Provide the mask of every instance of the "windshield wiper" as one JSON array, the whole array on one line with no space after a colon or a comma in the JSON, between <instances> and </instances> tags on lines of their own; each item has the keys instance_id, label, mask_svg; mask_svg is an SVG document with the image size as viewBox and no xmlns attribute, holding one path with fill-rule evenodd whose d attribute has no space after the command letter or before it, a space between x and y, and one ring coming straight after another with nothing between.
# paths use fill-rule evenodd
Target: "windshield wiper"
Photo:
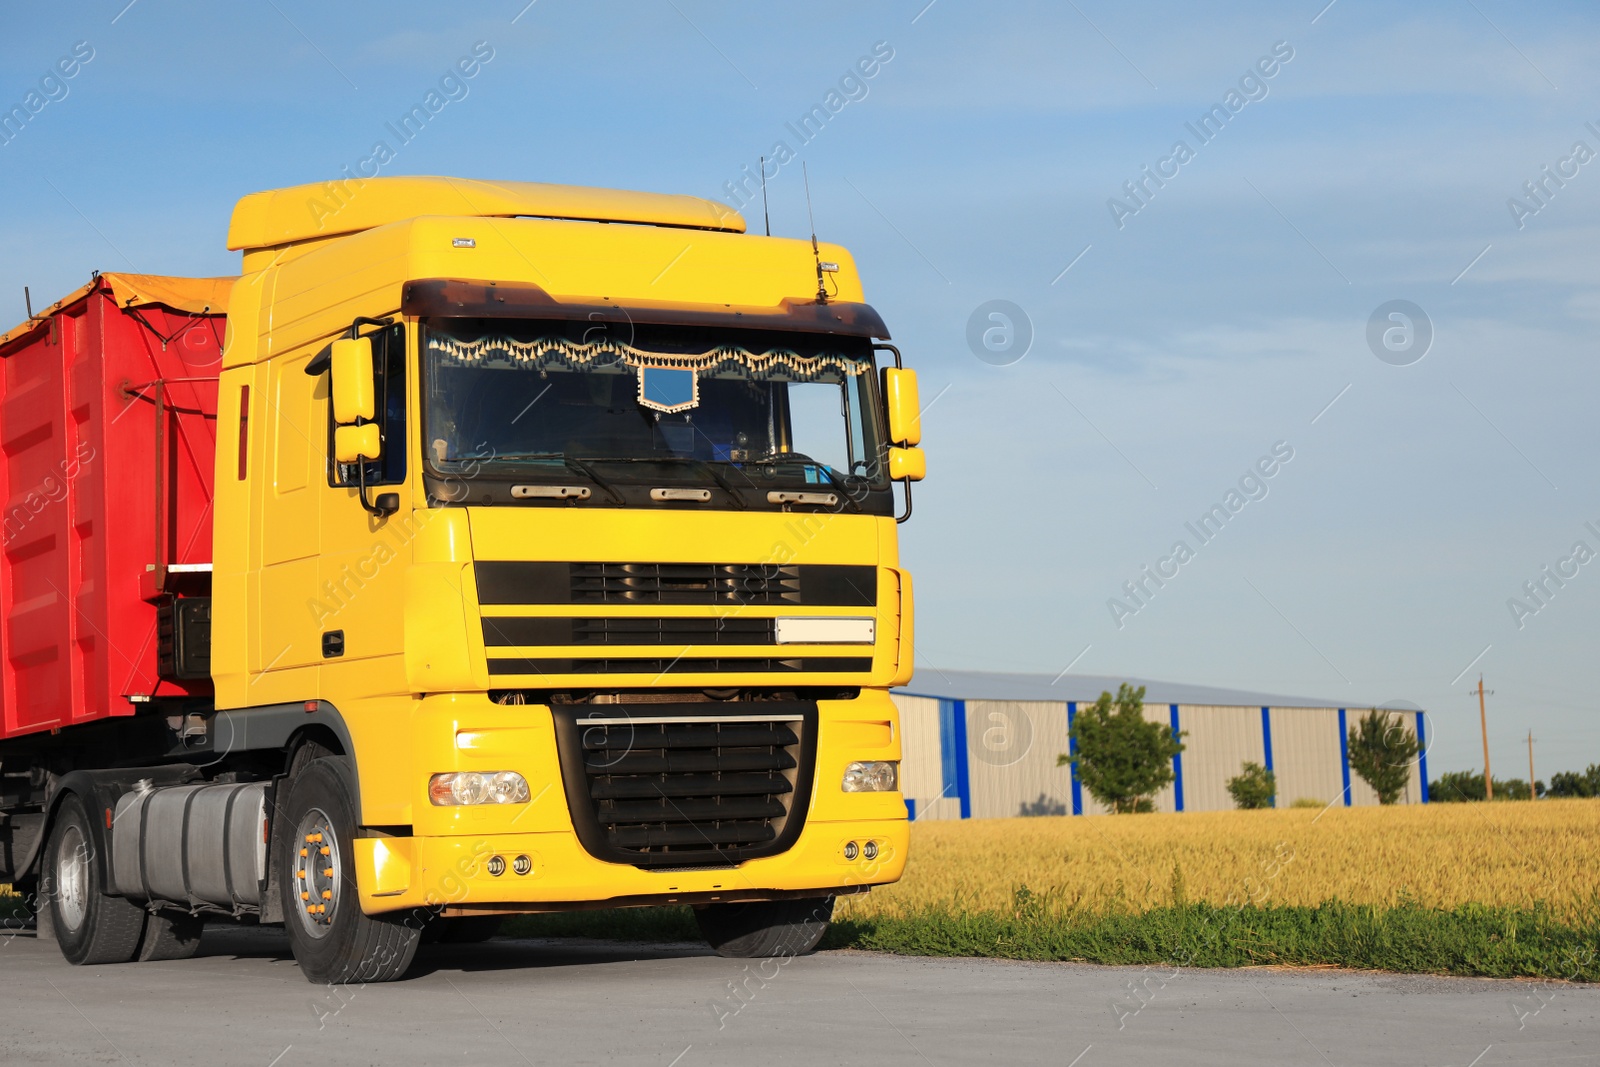
<instances>
[{"instance_id":1,"label":"windshield wiper","mask_svg":"<svg viewBox=\"0 0 1600 1067\"><path fill-rule=\"evenodd\" d=\"M570 470L594 482L597 486L606 491L619 506L626 506L626 500L612 484L601 476L586 462L561 452L524 452L522 453L497 453L487 458L510 461L546 459L559 460Z\"/></svg>"},{"instance_id":2,"label":"windshield wiper","mask_svg":"<svg viewBox=\"0 0 1600 1067\"><path fill-rule=\"evenodd\" d=\"M597 485L606 491L619 506L626 506L626 500L612 484L603 478L587 463L579 459L563 455L562 460L568 468L588 477Z\"/></svg>"},{"instance_id":3,"label":"windshield wiper","mask_svg":"<svg viewBox=\"0 0 1600 1067\"><path fill-rule=\"evenodd\" d=\"M749 506L741 494L716 468L716 464L691 457L669 456L654 456L650 457L599 457L598 462L653 463L673 463L694 465L705 471L734 501L740 510L746 510Z\"/></svg>"},{"instance_id":4,"label":"windshield wiper","mask_svg":"<svg viewBox=\"0 0 1600 1067\"><path fill-rule=\"evenodd\" d=\"M812 466L819 470L842 495L855 511L860 512L862 507L854 498L845 482L827 465L805 454L793 451L779 453L771 453L758 459L755 463L769 463L780 459Z\"/></svg>"}]
</instances>

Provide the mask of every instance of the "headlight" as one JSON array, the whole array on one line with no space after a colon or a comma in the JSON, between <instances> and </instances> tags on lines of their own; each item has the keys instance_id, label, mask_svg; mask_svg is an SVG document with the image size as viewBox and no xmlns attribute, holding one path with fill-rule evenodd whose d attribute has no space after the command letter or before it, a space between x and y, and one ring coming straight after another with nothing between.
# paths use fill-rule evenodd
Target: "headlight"
<instances>
[{"instance_id":1,"label":"headlight","mask_svg":"<svg viewBox=\"0 0 1600 1067\"><path fill-rule=\"evenodd\" d=\"M501 771L497 772L454 772L433 775L429 783L429 798L435 806L453 806L528 803L531 791L524 777L516 772Z\"/></svg>"},{"instance_id":2,"label":"headlight","mask_svg":"<svg viewBox=\"0 0 1600 1067\"><path fill-rule=\"evenodd\" d=\"M898 772L898 761L859 761L850 763L847 767L842 780L841 787L844 792L896 791L897 787Z\"/></svg>"}]
</instances>

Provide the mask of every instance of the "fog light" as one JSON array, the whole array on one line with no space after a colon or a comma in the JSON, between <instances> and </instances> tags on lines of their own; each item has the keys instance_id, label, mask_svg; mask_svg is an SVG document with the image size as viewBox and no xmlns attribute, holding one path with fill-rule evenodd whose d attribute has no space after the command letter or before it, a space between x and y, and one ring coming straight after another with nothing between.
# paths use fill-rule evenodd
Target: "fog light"
<instances>
[{"instance_id":1,"label":"fog light","mask_svg":"<svg viewBox=\"0 0 1600 1067\"><path fill-rule=\"evenodd\" d=\"M879 853L879 847L877 843L873 841L867 841L863 848L863 855L866 860L875 860Z\"/></svg>"},{"instance_id":2,"label":"fog light","mask_svg":"<svg viewBox=\"0 0 1600 1067\"><path fill-rule=\"evenodd\" d=\"M486 869L491 876L498 877L504 874L507 865L503 857L497 855L491 857L486 864Z\"/></svg>"},{"instance_id":3,"label":"fog light","mask_svg":"<svg viewBox=\"0 0 1600 1067\"><path fill-rule=\"evenodd\" d=\"M847 843L844 847L843 853L846 860L851 861L855 860L859 852L858 845L853 841Z\"/></svg>"},{"instance_id":4,"label":"fog light","mask_svg":"<svg viewBox=\"0 0 1600 1067\"><path fill-rule=\"evenodd\" d=\"M529 874L532 868L532 861L530 857L524 854L516 857L513 861L512 866L513 870L517 875L522 876Z\"/></svg>"},{"instance_id":5,"label":"fog light","mask_svg":"<svg viewBox=\"0 0 1600 1067\"><path fill-rule=\"evenodd\" d=\"M898 761L859 761L850 763L845 770L841 785L843 792L895 791L897 788Z\"/></svg>"},{"instance_id":6,"label":"fog light","mask_svg":"<svg viewBox=\"0 0 1600 1067\"><path fill-rule=\"evenodd\" d=\"M522 775L510 771L494 772L454 772L433 775L429 783L429 799L435 806L454 806L527 803L530 797L529 787Z\"/></svg>"}]
</instances>

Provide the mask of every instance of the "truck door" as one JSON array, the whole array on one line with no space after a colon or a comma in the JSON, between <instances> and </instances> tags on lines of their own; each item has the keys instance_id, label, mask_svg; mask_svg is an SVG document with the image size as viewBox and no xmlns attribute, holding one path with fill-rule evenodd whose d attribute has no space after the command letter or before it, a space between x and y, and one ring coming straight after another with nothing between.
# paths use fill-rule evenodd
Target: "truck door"
<instances>
[{"instance_id":1,"label":"truck door","mask_svg":"<svg viewBox=\"0 0 1600 1067\"><path fill-rule=\"evenodd\" d=\"M267 428L267 477L261 489L262 563L254 578L257 630L253 671L279 671L315 665L321 661L316 603L319 577L321 485L326 467L326 436L318 416L327 406L328 378L307 376L305 366L316 350L309 349L265 364L263 426Z\"/></svg>"}]
</instances>

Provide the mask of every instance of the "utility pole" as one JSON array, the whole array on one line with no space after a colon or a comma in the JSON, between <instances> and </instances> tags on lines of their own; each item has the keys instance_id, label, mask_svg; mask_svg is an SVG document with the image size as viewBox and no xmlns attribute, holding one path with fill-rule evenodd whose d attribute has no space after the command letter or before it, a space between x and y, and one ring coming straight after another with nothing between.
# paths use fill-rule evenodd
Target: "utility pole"
<instances>
[{"instance_id":1,"label":"utility pole","mask_svg":"<svg viewBox=\"0 0 1600 1067\"><path fill-rule=\"evenodd\" d=\"M1482 733L1485 769L1485 800L1493 801L1493 792L1490 765L1489 743L1487 733L1483 680L1480 672L1480 680L1477 692L1480 705L1480 722Z\"/></svg>"},{"instance_id":2,"label":"utility pole","mask_svg":"<svg viewBox=\"0 0 1600 1067\"><path fill-rule=\"evenodd\" d=\"M1537 800L1536 781L1534 774L1533 737L1530 728L1527 740L1528 744L1529 766L1530 775L1529 780L1530 796L1530 800Z\"/></svg>"}]
</instances>

